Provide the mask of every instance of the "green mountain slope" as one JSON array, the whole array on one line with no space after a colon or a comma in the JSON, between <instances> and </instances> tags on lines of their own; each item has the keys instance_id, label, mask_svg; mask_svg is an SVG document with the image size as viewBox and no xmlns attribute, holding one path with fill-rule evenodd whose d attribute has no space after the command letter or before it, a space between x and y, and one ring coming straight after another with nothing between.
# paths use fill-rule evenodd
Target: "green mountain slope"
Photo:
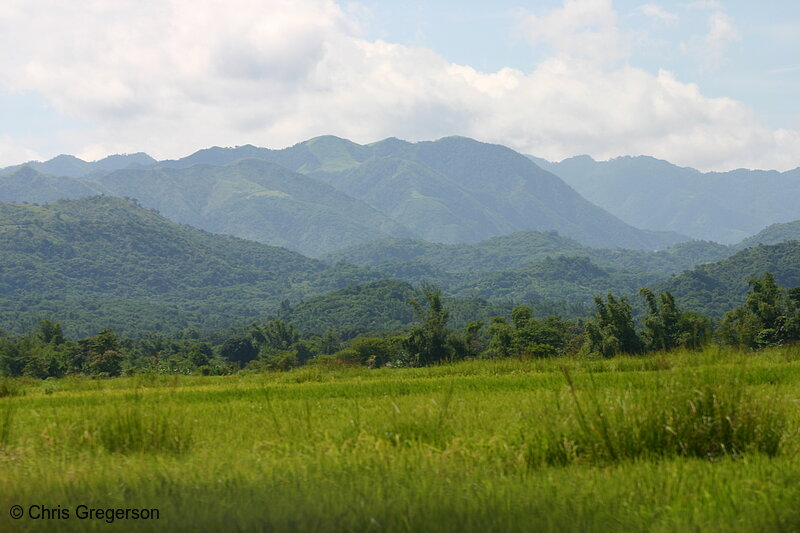
<instances>
[{"instance_id":1,"label":"green mountain slope","mask_svg":"<svg viewBox=\"0 0 800 533\"><path fill-rule=\"evenodd\" d=\"M600 266L630 269L659 274L670 274L690 268L699 263L717 261L734 253L729 247L710 242L696 241L677 244L665 250L649 252L639 250L591 248L554 232L540 232L528 230L489 239L476 244L458 244L452 245L436 244L414 239L384 239L358 245L324 255L320 258L327 262L347 261L361 266L374 267L384 264L411 261L448 272L467 272L513 270L549 257L564 256L580 256L587 257Z\"/></svg>"},{"instance_id":2,"label":"green mountain slope","mask_svg":"<svg viewBox=\"0 0 800 533\"><path fill-rule=\"evenodd\" d=\"M182 167L200 162L222 164L243 157L261 158L320 179L345 192L368 203L427 240L447 243L472 242L525 229L556 230L587 245L644 249L658 249L688 239L678 234L638 230L586 201L559 178L541 169L529 159L510 149L461 137L452 137L433 142L410 143L393 138L367 145L360 145L331 135L312 139L282 150L271 150L249 146L203 150L180 160L160 163L165 166Z\"/></svg>"},{"instance_id":3,"label":"green mountain slope","mask_svg":"<svg viewBox=\"0 0 800 533\"><path fill-rule=\"evenodd\" d=\"M734 245L734 249L741 250L761 244L775 244L787 241L800 241L800 220L791 222L773 224L754 235Z\"/></svg>"},{"instance_id":4,"label":"green mountain slope","mask_svg":"<svg viewBox=\"0 0 800 533\"><path fill-rule=\"evenodd\" d=\"M315 255L373 238L409 235L409 231L367 205L315 179L295 173L273 163L256 159L244 159L223 166L197 165L182 169L121 170L105 176L98 182L114 195L135 197L146 206L155 208L168 218L210 231L229 234L248 239L285 247L310 255Z\"/></svg>"},{"instance_id":5,"label":"green mountain slope","mask_svg":"<svg viewBox=\"0 0 800 533\"><path fill-rule=\"evenodd\" d=\"M694 169L679 167L668 162L650 157L622 157L600 162L586 156L579 156L556 163L549 163L537 158L531 158L544 168L561 177L584 197L636 227L657 230L671 230L697 238L726 243L734 243L773 223L800 219L800 208L795 200L800 194L800 169L784 172L739 169L734 171L702 173Z\"/></svg>"},{"instance_id":6,"label":"green mountain slope","mask_svg":"<svg viewBox=\"0 0 800 533\"><path fill-rule=\"evenodd\" d=\"M471 242L514 231L518 226L498 214L496 210L489 209L477 198L451 178L426 166L412 161L391 157L372 158L360 165L337 173L327 172L314 174L339 189L370 204L410 229L416 234L431 242Z\"/></svg>"},{"instance_id":7,"label":"green mountain slope","mask_svg":"<svg viewBox=\"0 0 800 533\"><path fill-rule=\"evenodd\" d=\"M767 272L771 272L779 284L785 287L794 287L800 285L800 242L793 241L770 245L761 245L743 250L728 258L718 262L698 266L657 285L658 290L670 290L681 305L685 308L718 316L729 310L742 304L748 289L748 280L761 276Z\"/></svg>"},{"instance_id":8,"label":"green mountain slope","mask_svg":"<svg viewBox=\"0 0 800 533\"><path fill-rule=\"evenodd\" d=\"M21 167L13 169L6 174L0 174L0 202L19 202L44 203L64 198L77 198L95 195L104 192L103 187L96 183L90 181L68 177L57 177L43 174L26 165Z\"/></svg>"},{"instance_id":9,"label":"green mountain slope","mask_svg":"<svg viewBox=\"0 0 800 533\"><path fill-rule=\"evenodd\" d=\"M92 162L86 162L74 156L63 154L44 162L31 161L24 164L5 168L0 170L0 175L11 173L25 166L33 169L43 174L65 177L84 177L101 174L124 168L149 166L155 164L156 160L143 152L132 154L121 154L111 155L100 160Z\"/></svg>"},{"instance_id":10,"label":"green mountain slope","mask_svg":"<svg viewBox=\"0 0 800 533\"><path fill-rule=\"evenodd\" d=\"M477 297L498 302L507 301L531 303L538 308L551 308L556 302L571 315L587 316L593 297L611 292L620 295L632 296L642 287L664 278L660 275L642 271L607 267L601 268L586 257L576 257L558 256L545 259L511 271L488 272L464 277L449 288L449 293L457 297Z\"/></svg>"},{"instance_id":11,"label":"green mountain slope","mask_svg":"<svg viewBox=\"0 0 800 533\"><path fill-rule=\"evenodd\" d=\"M0 193L6 200L49 201L60 198L75 198L100 192L117 196L135 198L147 207L156 209L170 219L210 231L229 234L261 242L285 247L312 255L387 235L408 236L410 232L371 207L319 181L263 160L249 159L235 161L224 166L198 165L186 168L133 168L115 171L93 181L43 176L27 168L16 172L33 176L17 180L21 184L18 188L2 187L15 193ZM0 177L0 184L11 180L12 176ZM36 179L44 185L35 184Z\"/></svg>"},{"instance_id":12,"label":"green mountain slope","mask_svg":"<svg viewBox=\"0 0 800 533\"><path fill-rule=\"evenodd\" d=\"M440 240L444 242L476 242L489 237L526 229L556 230L587 245L649 249L662 248L685 239L678 235L642 231L628 225L584 199L559 178L541 169L524 156L506 147L484 143L461 137L451 137L432 142L407 143L393 138L369 145L374 157L356 167L336 172L320 172L315 175L379 208L378 202L401 223L411 225L430 240ZM430 235L422 230L426 227L445 229L438 235Z\"/></svg>"},{"instance_id":13,"label":"green mountain slope","mask_svg":"<svg viewBox=\"0 0 800 533\"><path fill-rule=\"evenodd\" d=\"M295 300L355 283L374 281L380 275L360 269L344 266L329 268L322 263L285 249L206 232L177 224L132 202L112 197L93 197L77 200L63 200L41 206L0 203L0 328L22 332L41 319L62 320L71 335L91 334L104 327L114 327L126 333L187 328L216 329L258 318L275 310L284 298Z\"/></svg>"}]
</instances>

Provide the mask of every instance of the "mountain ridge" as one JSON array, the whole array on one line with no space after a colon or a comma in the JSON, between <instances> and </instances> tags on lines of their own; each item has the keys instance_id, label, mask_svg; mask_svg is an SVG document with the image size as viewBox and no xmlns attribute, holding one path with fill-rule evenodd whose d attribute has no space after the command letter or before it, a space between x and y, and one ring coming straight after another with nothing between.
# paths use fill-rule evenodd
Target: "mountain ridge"
<instances>
[{"instance_id":1,"label":"mountain ridge","mask_svg":"<svg viewBox=\"0 0 800 533\"><path fill-rule=\"evenodd\" d=\"M671 230L700 239L711 240L725 244L732 244L752 235L770 224L787 222L800 219L800 209L792 199L800 193L800 167L786 171L738 169L726 172L704 172L688 167L681 167L666 161L648 156L625 156L605 161L596 161L588 156L577 156L555 163L529 156L540 165L561 177L589 200L606 209L628 223L646 229Z\"/></svg>"},{"instance_id":2,"label":"mountain ridge","mask_svg":"<svg viewBox=\"0 0 800 533\"><path fill-rule=\"evenodd\" d=\"M333 136L320 136L278 151L247 145L234 148L211 147L181 159L118 169L75 182L76 178L35 177L48 186L25 192L24 181L12 173L0 174L0 201L43 201L101 193L135 198L171 218L212 231L228 233L270 244L285 246L313 256L361 242L388 236L422 237L435 242L473 242L523 229L557 230L589 245L649 249L663 248L689 238L673 233L638 230L587 201L558 177L539 168L526 157L506 147L459 137L413 143L390 138L366 146ZM261 171L268 178L283 174L283 183L259 191L245 161L256 160L279 166L283 171L263 164ZM208 203L221 207L211 213L196 196L202 192L208 196ZM218 185L208 183L208 164L216 168ZM180 187L175 185L175 176L194 176L183 180ZM262 193L272 198L256 200L249 194ZM302 199L287 192L304 188ZM231 199L226 205L216 201L223 197ZM242 192L234 201L230 191Z\"/></svg>"}]
</instances>

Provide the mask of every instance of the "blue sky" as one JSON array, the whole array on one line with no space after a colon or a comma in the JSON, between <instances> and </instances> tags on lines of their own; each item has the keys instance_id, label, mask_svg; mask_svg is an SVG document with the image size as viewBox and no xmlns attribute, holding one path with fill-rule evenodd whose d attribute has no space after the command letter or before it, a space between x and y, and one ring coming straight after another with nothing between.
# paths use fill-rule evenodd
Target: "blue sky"
<instances>
[{"instance_id":1,"label":"blue sky","mask_svg":"<svg viewBox=\"0 0 800 533\"><path fill-rule=\"evenodd\" d=\"M392 135L414 141L462 134L555 160L585 152L600 160L623 155L652 155L705 170L743 167L788 169L800 166L800 8L796 2L776 1L761 3L714 0L667 2L594 0L459 2L335 2L328 0L234 0L225 4L184 0L87 3L6 0L0 8L0 166L69 152L91 160L111 153L145 151L158 158L181 156L206 146L246 144L281 147L321 134L333 134L366 143Z\"/></svg>"},{"instance_id":2,"label":"blue sky","mask_svg":"<svg viewBox=\"0 0 800 533\"><path fill-rule=\"evenodd\" d=\"M679 79L697 83L707 96L729 96L746 103L756 111L764 123L772 127L800 129L800 6L796 1L775 0L768 2L718 2L715 10L711 2L706 9L688 2L649 2L616 0L612 4L620 19L620 26L632 34L630 63L654 73L663 68L675 72ZM405 44L432 48L450 61L469 65L488 73L509 66L528 72L553 51L547 46L532 46L516 28L519 10L541 13L563 6L561 1L524 2L497 0L491 2L468 1L456 2L388 2L364 1L359 3L367 34L371 37ZM709 64L698 52L681 48L709 31L709 12L723 11L730 19L740 37L726 45L718 61ZM649 15L645 6L658 6L667 15L676 17L663 19Z\"/></svg>"}]
</instances>

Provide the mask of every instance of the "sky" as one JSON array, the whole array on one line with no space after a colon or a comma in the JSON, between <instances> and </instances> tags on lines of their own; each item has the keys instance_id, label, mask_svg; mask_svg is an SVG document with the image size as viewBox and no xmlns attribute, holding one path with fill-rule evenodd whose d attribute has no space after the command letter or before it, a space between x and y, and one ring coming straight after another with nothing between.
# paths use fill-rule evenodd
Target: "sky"
<instances>
[{"instance_id":1,"label":"sky","mask_svg":"<svg viewBox=\"0 0 800 533\"><path fill-rule=\"evenodd\" d=\"M146 152L158 159L181 157L204 147L251 144L279 149L316 136L332 134L365 144L393 136L415 142L459 134L555 161L584 153L600 160L626 155L649 155L703 170L754 168L786 170L800 166L800 2L776 0L768 2L700 0L650 2L646 0L461 1L203 0L122 0L108 1L4 0L0 3L0 167L68 152L90 161L115 153Z\"/></svg>"}]
</instances>

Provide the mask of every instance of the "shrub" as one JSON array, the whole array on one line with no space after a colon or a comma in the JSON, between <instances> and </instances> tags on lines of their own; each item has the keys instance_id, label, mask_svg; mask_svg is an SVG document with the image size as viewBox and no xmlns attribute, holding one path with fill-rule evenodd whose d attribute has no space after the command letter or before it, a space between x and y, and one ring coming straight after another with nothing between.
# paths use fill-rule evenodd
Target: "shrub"
<instances>
[{"instance_id":1,"label":"shrub","mask_svg":"<svg viewBox=\"0 0 800 533\"><path fill-rule=\"evenodd\" d=\"M14 415L14 406L7 402L3 402L0 406L0 447L8 446L10 442L12 433L11 431Z\"/></svg>"},{"instance_id":2,"label":"shrub","mask_svg":"<svg viewBox=\"0 0 800 533\"><path fill-rule=\"evenodd\" d=\"M574 462L602 463L643 458L648 459L680 456L709 459L753 453L761 453L771 456L777 455L786 429L786 413L780 402L747 392L737 378L725 379L699 374L682 379L667 378L654 390L636 394L631 391L611 401L599 399L593 391L582 392L578 390L569 372L565 371L575 415L559 432L550 425L550 430L532 441L528 451L528 464L566 464Z\"/></svg>"},{"instance_id":3,"label":"shrub","mask_svg":"<svg viewBox=\"0 0 800 533\"><path fill-rule=\"evenodd\" d=\"M181 454L187 452L192 443L192 430L173 410L161 405L155 405L147 409L135 398L122 407L114 409L100 421L96 434L98 443L109 453L131 454L138 453L162 453Z\"/></svg>"},{"instance_id":4,"label":"shrub","mask_svg":"<svg viewBox=\"0 0 800 533\"><path fill-rule=\"evenodd\" d=\"M20 395L21 391L20 387L14 380L6 378L0 381L0 398Z\"/></svg>"}]
</instances>

